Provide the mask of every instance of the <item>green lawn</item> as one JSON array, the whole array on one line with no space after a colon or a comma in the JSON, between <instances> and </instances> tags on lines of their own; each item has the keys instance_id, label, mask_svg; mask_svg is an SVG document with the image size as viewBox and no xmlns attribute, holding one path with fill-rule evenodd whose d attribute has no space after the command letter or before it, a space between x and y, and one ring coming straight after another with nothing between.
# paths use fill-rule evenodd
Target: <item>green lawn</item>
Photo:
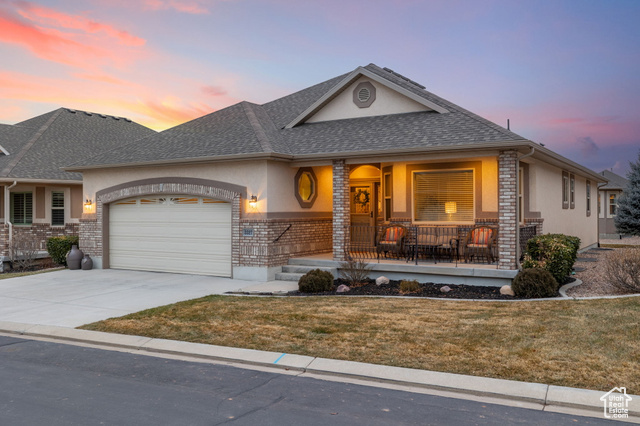
<instances>
[{"instance_id":1,"label":"green lawn","mask_svg":"<svg viewBox=\"0 0 640 426\"><path fill-rule=\"evenodd\" d=\"M324 297L252 297L210 296L87 325L85 329L280 352L379 364L608 391L615 386L626 386L630 393L640 393L640 297L581 301L483 302L386 298Z\"/></svg>"}]
</instances>

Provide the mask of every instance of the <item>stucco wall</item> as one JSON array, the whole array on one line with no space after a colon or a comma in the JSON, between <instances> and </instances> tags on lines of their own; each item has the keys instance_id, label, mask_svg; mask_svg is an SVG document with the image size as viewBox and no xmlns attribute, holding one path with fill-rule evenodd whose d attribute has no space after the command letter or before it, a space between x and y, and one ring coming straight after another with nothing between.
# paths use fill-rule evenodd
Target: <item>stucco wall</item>
<instances>
[{"instance_id":1,"label":"stucco wall","mask_svg":"<svg viewBox=\"0 0 640 426\"><path fill-rule=\"evenodd\" d=\"M598 219L597 208L597 194L596 183L591 180L591 215L587 217L586 208L586 178L575 174L575 208L563 209L562 196L562 169L540 162L530 165L530 206L532 211L539 211L544 221L544 233L560 233L579 237L583 248L598 242L598 232L597 223Z\"/></svg>"},{"instance_id":2,"label":"stucco wall","mask_svg":"<svg viewBox=\"0 0 640 426\"><path fill-rule=\"evenodd\" d=\"M421 104L386 87L366 77L361 77L353 83L323 108L310 118L306 122L316 122L350 118L405 113L423 111L428 111L429 109ZM353 101L353 91L360 82L369 82L376 88L376 99L368 108L359 108Z\"/></svg>"}]
</instances>

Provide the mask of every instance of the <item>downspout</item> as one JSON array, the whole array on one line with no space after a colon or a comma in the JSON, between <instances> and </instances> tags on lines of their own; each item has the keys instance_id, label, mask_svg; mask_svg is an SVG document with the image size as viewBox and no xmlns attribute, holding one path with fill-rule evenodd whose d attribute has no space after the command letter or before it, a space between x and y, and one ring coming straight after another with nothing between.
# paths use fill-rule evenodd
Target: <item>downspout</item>
<instances>
[{"instance_id":1,"label":"downspout","mask_svg":"<svg viewBox=\"0 0 640 426\"><path fill-rule=\"evenodd\" d=\"M17 181L14 181L12 185L8 186L9 187L5 186L5 190L4 199L5 202L4 207L4 212L5 222L9 227L8 237L9 247L11 247L12 237L12 229L13 225L10 219L10 189L17 185Z\"/></svg>"},{"instance_id":2,"label":"downspout","mask_svg":"<svg viewBox=\"0 0 640 426\"><path fill-rule=\"evenodd\" d=\"M530 152L521 156L517 157L516 166L516 265L517 269L520 269L520 226L519 222L520 214L520 205L519 201L520 187L520 160L529 157L533 155L535 151L535 147L533 145Z\"/></svg>"}]
</instances>

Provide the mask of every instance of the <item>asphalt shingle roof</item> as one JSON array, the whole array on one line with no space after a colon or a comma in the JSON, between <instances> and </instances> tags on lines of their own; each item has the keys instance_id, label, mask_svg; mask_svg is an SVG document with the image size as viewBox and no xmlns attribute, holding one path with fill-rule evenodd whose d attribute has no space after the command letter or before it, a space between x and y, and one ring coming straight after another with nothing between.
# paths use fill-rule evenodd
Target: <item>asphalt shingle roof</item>
<instances>
[{"instance_id":1,"label":"asphalt shingle roof","mask_svg":"<svg viewBox=\"0 0 640 426\"><path fill-rule=\"evenodd\" d=\"M420 112L300 124L292 128L284 128L347 77L350 73L339 76L263 105L242 102L164 131L136 143L103 153L72 166L76 168L141 163L164 162L174 160L220 157L233 155L278 154L289 156L321 156L327 154L347 153L404 149L427 149L441 147L524 141L522 137L427 91L415 83L390 70L371 64L364 69L445 109L449 113Z\"/></svg>"},{"instance_id":2,"label":"asphalt shingle roof","mask_svg":"<svg viewBox=\"0 0 640 426\"><path fill-rule=\"evenodd\" d=\"M599 173L609 181L606 185L599 187L599 189L614 190L625 190L629 184L627 179L608 170L605 170Z\"/></svg>"},{"instance_id":3,"label":"asphalt shingle roof","mask_svg":"<svg viewBox=\"0 0 640 426\"><path fill-rule=\"evenodd\" d=\"M8 151L10 155L0 155L0 178L31 179L82 180L81 174L63 171L61 167L94 155L98 153L156 133L156 132L127 119L61 108L13 125L0 125L0 144Z\"/></svg>"}]
</instances>

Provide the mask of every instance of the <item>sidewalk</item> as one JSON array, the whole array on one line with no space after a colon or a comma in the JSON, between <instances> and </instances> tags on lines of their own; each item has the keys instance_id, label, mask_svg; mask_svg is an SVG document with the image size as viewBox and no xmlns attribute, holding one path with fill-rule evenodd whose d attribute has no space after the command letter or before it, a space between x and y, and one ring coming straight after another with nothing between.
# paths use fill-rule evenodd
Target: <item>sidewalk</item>
<instances>
[{"instance_id":1,"label":"sidewalk","mask_svg":"<svg viewBox=\"0 0 640 426\"><path fill-rule=\"evenodd\" d=\"M61 343L90 345L106 349L118 349L153 356L179 356L190 361L219 362L245 368L257 368L319 379L362 384L370 386L389 387L408 391L434 394L448 397L477 400L497 404L605 419L602 398L605 392L549 385L437 372L329 359L298 355L219 346L74 329L60 326L38 325L0 321L0 333L50 339ZM640 396L630 395L632 399L629 405L629 418L622 421L640 424Z\"/></svg>"}]
</instances>

